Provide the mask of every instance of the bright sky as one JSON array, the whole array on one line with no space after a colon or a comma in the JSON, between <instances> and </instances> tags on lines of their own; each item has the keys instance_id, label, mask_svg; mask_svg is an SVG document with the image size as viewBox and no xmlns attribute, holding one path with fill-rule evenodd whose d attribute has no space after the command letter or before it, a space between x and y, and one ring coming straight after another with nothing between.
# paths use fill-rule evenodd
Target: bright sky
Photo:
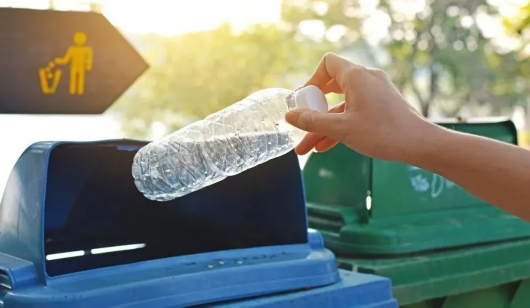
<instances>
[{"instance_id":1,"label":"bright sky","mask_svg":"<svg viewBox=\"0 0 530 308\"><path fill-rule=\"evenodd\" d=\"M218 26L222 21L228 21L238 27L243 27L253 22L276 22L280 16L281 0L153 0L142 1L120 0L106 0L104 13L111 22L127 31L136 32L154 32L165 35L176 34L186 32L212 29Z\"/></svg>"},{"instance_id":2,"label":"bright sky","mask_svg":"<svg viewBox=\"0 0 530 308\"><path fill-rule=\"evenodd\" d=\"M228 21L238 27L243 27L253 22L275 22L279 20L280 16L281 0L100 0L95 2L103 3L104 9L103 13L114 25L127 32L134 33L155 33L163 35L171 35L194 31L213 29L223 22ZM0 6L6 6L23 7L39 9L45 9L49 7L49 0L0 0ZM86 10L89 1L77 0L54 0L55 8L61 10Z\"/></svg>"}]
</instances>

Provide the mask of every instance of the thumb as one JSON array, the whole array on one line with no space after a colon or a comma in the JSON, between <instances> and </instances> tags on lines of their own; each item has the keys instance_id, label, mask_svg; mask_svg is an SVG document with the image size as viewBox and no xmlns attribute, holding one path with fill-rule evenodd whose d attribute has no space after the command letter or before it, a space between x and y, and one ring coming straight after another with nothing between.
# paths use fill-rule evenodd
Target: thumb
<instances>
[{"instance_id":1,"label":"thumb","mask_svg":"<svg viewBox=\"0 0 530 308\"><path fill-rule=\"evenodd\" d=\"M343 115L342 113L334 113L320 112L308 109L296 109L298 110L293 110L287 113L285 117L286 122L296 127L305 131L314 133L319 135L326 136L333 138L341 135Z\"/></svg>"}]
</instances>

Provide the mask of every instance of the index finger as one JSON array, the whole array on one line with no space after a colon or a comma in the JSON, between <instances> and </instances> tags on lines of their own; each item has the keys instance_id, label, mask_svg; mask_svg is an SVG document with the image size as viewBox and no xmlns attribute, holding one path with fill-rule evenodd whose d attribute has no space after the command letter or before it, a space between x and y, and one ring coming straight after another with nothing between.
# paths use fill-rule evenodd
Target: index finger
<instances>
[{"instance_id":1,"label":"index finger","mask_svg":"<svg viewBox=\"0 0 530 308\"><path fill-rule=\"evenodd\" d=\"M300 155L304 155L310 151L318 144L323 140L328 137L320 135L313 133L307 133L302 139L296 147L296 152ZM346 106L344 102L330 109L327 113L340 113L344 112Z\"/></svg>"},{"instance_id":2,"label":"index finger","mask_svg":"<svg viewBox=\"0 0 530 308\"><path fill-rule=\"evenodd\" d=\"M340 93L344 92L345 77L347 72L352 68L358 65L334 53L329 52L324 55L312 76L309 79L304 86L313 85L319 88L326 94L331 92Z\"/></svg>"}]
</instances>

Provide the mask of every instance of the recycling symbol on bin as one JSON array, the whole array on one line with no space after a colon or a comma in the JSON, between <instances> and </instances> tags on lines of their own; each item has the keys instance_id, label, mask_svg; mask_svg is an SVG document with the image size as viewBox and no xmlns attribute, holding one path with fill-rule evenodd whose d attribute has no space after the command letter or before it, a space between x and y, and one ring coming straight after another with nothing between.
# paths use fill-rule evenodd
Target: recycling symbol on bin
<instances>
[{"instance_id":1,"label":"recycling symbol on bin","mask_svg":"<svg viewBox=\"0 0 530 308\"><path fill-rule=\"evenodd\" d=\"M407 166L407 175L410 183L413 188L416 192L428 194L431 198L435 199L439 197L446 189L452 189L457 185L439 175L430 172L420 168L412 166Z\"/></svg>"}]
</instances>

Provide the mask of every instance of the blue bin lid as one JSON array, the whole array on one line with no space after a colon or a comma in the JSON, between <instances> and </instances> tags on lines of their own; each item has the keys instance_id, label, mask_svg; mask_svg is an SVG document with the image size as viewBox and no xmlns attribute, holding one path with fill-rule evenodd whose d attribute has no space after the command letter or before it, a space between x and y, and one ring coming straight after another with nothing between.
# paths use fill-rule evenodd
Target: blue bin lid
<instances>
[{"instance_id":1,"label":"blue bin lid","mask_svg":"<svg viewBox=\"0 0 530 308\"><path fill-rule=\"evenodd\" d=\"M293 152L186 196L169 202L157 202L146 199L135 188L130 170L134 153L147 142L131 140L108 140L93 142L43 142L32 145L20 157L9 178L0 207L0 287L5 291L0 299L6 307L157 307L194 305L335 283L339 278L334 255L324 248L321 234L315 231L308 232L303 185L297 157Z\"/></svg>"},{"instance_id":2,"label":"blue bin lid","mask_svg":"<svg viewBox=\"0 0 530 308\"><path fill-rule=\"evenodd\" d=\"M236 300L228 302L204 305L199 307L232 308L241 308L245 307L262 308L321 308L325 307L342 308L398 308L398 303L392 296L392 288L390 279L372 275L340 270L341 281L331 285L317 288L279 294L269 295L250 299Z\"/></svg>"}]
</instances>

